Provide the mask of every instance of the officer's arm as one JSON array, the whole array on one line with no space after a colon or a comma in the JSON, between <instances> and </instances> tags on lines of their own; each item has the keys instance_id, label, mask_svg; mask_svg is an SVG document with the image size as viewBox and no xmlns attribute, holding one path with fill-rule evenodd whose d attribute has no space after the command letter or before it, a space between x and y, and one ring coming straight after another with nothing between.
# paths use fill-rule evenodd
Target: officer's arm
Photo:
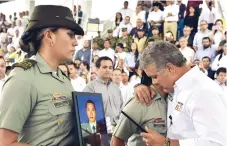
<instances>
[{"instance_id":1,"label":"officer's arm","mask_svg":"<svg viewBox=\"0 0 227 146\"><path fill-rule=\"evenodd\" d=\"M0 146L28 146L27 144L19 143L17 141L18 135L19 134L10 130L4 129L1 128L0 131Z\"/></svg>"},{"instance_id":2,"label":"officer's arm","mask_svg":"<svg viewBox=\"0 0 227 146\"><path fill-rule=\"evenodd\" d=\"M111 140L111 145L109 146L125 146L125 142L121 139L117 137L113 136Z\"/></svg>"}]
</instances>

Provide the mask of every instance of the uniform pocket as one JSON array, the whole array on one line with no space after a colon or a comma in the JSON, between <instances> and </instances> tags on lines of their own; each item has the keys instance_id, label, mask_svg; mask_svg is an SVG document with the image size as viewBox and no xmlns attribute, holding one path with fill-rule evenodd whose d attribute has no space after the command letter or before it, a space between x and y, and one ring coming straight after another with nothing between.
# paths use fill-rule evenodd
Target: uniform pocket
<instances>
[{"instance_id":1,"label":"uniform pocket","mask_svg":"<svg viewBox=\"0 0 227 146\"><path fill-rule=\"evenodd\" d=\"M57 116L55 115L59 115L71 112L72 110L72 100L70 99L66 99L64 100L53 100L48 103L48 107L49 111L51 114Z\"/></svg>"}]
</instances>

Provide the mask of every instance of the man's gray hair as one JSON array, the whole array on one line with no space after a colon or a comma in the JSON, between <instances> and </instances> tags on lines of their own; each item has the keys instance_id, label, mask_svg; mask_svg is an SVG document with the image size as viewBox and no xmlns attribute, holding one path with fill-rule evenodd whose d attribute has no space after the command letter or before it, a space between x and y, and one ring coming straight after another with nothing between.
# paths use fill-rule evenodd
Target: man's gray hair
<instances>
[{"instance_id":1,"label":"man's gray hair","mask_svg":"<svg viewBox=\"0 0 227 146\"><path fill-rule=\"evenodd\" d=\"M155 65L158 70L162 69L166 67L167 63L170 63L178 67L181 67L185 65L186 63L186 59L175 45L165 41L159 41L152 44L153 45L148 45L147 47L142 54L140 61L140 67L143 69L147 67L148 65L153 64Z\"/></svg>"}]
</instances>

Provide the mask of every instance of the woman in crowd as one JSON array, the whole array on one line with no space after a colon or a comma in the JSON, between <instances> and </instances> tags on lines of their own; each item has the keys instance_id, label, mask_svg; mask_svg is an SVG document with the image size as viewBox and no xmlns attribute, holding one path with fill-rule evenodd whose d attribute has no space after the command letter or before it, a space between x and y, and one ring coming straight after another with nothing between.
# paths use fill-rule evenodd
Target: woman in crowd
<instances>
[{"instance_id":1,"label":"woman in crowd","mask_svg":"<svg viewBox=\"0 0 227 146\"><path fill-rule=\"evenodd\" d=\"M214 46L215 46L217 49L219 45L222 40L225 39L224 31L223 22L221 19L217 19L215 23L212 28L212 35L210 37L213 41Z\"/></svg>"},{"instance_id":2,"label":"woman in crowd","mask_svg":"<svg viewBox=\"0 0 227 146\"><path fill-rule=\"evenodd\" d=\"M115 26L118 27L122 21L123 19L122 14L119 12L117 12L115 18Z\"/></svg>"},{"instance_id":3,"label":"woman in crowd","mask_svg":"<svg viewBox=\"0 0 227 146\"><path fill-rule=\"evenodd\" d=\"M216 57L212 64L212 69L213 71L217 71L218 68L223 67L227 68L227 42L223 47L221 51L220 49L220 54L216 56Z\"/></svg>"},{"instance_id":4,"label":"woman in crowd","mask_svg":"<svg viewBox=\"0 0 227 146\"><path fill-rule=\"evenodd\" d=\"M189 26L193 28L192 33L196 33L198 29L197 30L198 26L198 21L199 17L195 12L195 8L191 6L189 8L189 12L186 16L184 20L184 26L187 25L185 26Z\"/></svg>"},{"instance_id":5,"label":"woman in crowd","mask_svg":"<svg viewBox=\"0 0 227 146\"><path fill-rule=\"evenodd\" d=\"M135 73L135 69L137 65L138 67L139 61L139 55L138 48L136 43L132 43L131 46L130 52L128 54L125 59L125 65L129 71L129 78Z\"/></svg>"},{"instance_id":6,"label":"woman in crowd","mask_svg":"<svg viewBox=\"0 0 227 146\"><path fill-rule=\"evenodd\" d=\"M74 128L72 106L72 94L73 88L70 81L58 67L61 62L70 61L73 57L77 43L74 35L84 35L84 32L80 26L74 21L73 16L69 8L61 6L45 5L40 5L35 7L30 19L27 27L20 41L20 45L22 50L30 54L35 54L35 60L28 59L20 63L14 64L14 68L9 77L5 82L1 95L0 106L0 146L7 146L12 145L16 146L39 145L57 145L61 146L72 145L78 145L74 135Z\"/></svg>"}]
</instances>

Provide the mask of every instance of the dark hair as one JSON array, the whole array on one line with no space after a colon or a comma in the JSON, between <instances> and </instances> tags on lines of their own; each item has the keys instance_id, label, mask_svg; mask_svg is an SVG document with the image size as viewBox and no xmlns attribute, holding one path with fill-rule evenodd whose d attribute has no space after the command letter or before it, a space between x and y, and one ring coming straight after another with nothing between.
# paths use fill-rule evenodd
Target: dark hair
<instances>
[{"instance_id":1,"label":"dark hair","mask_svg":"<svg viewBox=\"0 0 227 146\"><path fill-rule=\"evenodd\" d=\"M6 65L6 61L4 57L2 56L0 56L0 59L3 59Z\"/></svg>"},{"instance_id":2,"label":"dark hair","mask_svg":"<svg viewBox=\"0 0 227 146\"><path fill-rule=\"evenodd\" d=\"M103 61L111 61L113 66L113 62L112 59L106 56L102 56L104 57L101 57L97 60L95 65L96 65L97 68L100 68L102 60Z\"/></svg>"},{"instance_id":3,"label":"dark hair","mask_svg":"<svg viewBox=\"0 0 227 146\"><path fill-rule=\"evenodd\" d=\"M139 62L138 61L139 54L138 49L138 45L134 42L132 42L136 44L135 59L135 63ZM132 51L131 46L130 48L131 53Z\"/></svg>"},{"instance_id":4,"label":"dark hair","mask_svg":"<svg viewBox=\"0 0 227 146\"><path fill-rule=\"evenodd\" d=\"M87 100L86 102L86 106L87 108L87 104L93 104L96 111L96 108L95 103L91 100Z\"/></svg>"},{"instance_id":5,"label":"dark hair","mask_svg":"<svg viewBox=\"0 0 227 146\"><path fill-rule=\"evenodd\" d=\"M46 28L34 30L26 32L22 35L20 43L21 48L25 48L21 50L27 50L28 56L31 56L36 54L40 48L41 46L41 42L44 36L43 32L47 29L48 29L53 32L55 32L60 28L54 28L56 27L52 28Z\"/></svg>"},{"instance_id":6,"label":"dark hair","mask_svg":"<svg viewBox=\"0 0 227 146\"><path fill-rule=\"evenodd\" d=\"M125 48L124 47L122 43L117 43L119 44L115 45L121 48Z\"/></svg>"},{"instance_id":7,"label":"dark hair","mask_svg":"<svg viewBox=\"0 0 227 146\"><path fill-rule=\"evenodd\" d=\"M217 19L215 22L216 25L217 22L221 22L223 26L223 21L221 19Z\"/></svg>"},{"instance_id":8,"label":"dark hair","mask_svg":"<svg viewBox=\"0 0 227 146\"><path fill-rule=\"evenodd\" d=\"M119 12L117 12L115 18L115 24L117 21L117 14L119 13L121 15L120 22L123 20L122 14Z\"/></svg>"},{"instance_id":9,"label":"dark hair","mask_svg":"<svg viewBox=\"0 0 227 146\"><path fill-rule=\"evenodd\" d=\"M209 59L209 62L211 62L211 58L207 56L206 56L202 58L202 60L205 59Z\"/></svg>"},{"instance_id":10,"label":"dark hair","mask_svg":"<svg viewBox=\"0 0 227 146\"><path fill-rule=\"evenodd\" d=\"M108 41L110 45L110 42L111 44L110 39L105 39L104 44L107 40Z\"/></svg>"},{"instance_id":11,"label":"dark hair","mask_svg":"<svg viewBox=\"0 0 227 146\"><path fill-rule=\"evenodd\" d=\"M128 4L128 1L125 1L123 2Z\"/></svg>"},{"instance_id":12,"label":"dark hair","mask_svg":"<svg viewBox=\"0 0 227 146\"><path fill-rule=\"evenodd\" d=\"M75 69L77 69L76 64L72 61L68 62L67 61L67 65L73 65Z\"/></svg>"},{"instance_id":13,"label":"dark hair","mask_svg":"<svg viewBox=\"0 0 227 146\"><path fill-rule=\"evenodd\" d=\"M218 69L216 73L218 75L221 73L226 73L227 72L226 68L222 67L218 68Z\"/></svg>"},{"instance_id":14,"label":"dark hair","mask_svg":"<svg viewBox=\"0 0 227 146\"><path fill-rule=\"evenodd\" d=\"M203 37L202 41L203 40L209 40L210 43L211 41L212 40L208 37Z\"/></svg>"},{"instance_id":15,"label":"dark hair","mask_svg":"<svg viewBox=\"0 0 227 146\"><path fill-rule=\"evenodd\" d=\"M85 61L82 62L82 63L85 67L86 65L87 70L89 71L90 68L89 64Z\"/></svg>"}]
</instances>

